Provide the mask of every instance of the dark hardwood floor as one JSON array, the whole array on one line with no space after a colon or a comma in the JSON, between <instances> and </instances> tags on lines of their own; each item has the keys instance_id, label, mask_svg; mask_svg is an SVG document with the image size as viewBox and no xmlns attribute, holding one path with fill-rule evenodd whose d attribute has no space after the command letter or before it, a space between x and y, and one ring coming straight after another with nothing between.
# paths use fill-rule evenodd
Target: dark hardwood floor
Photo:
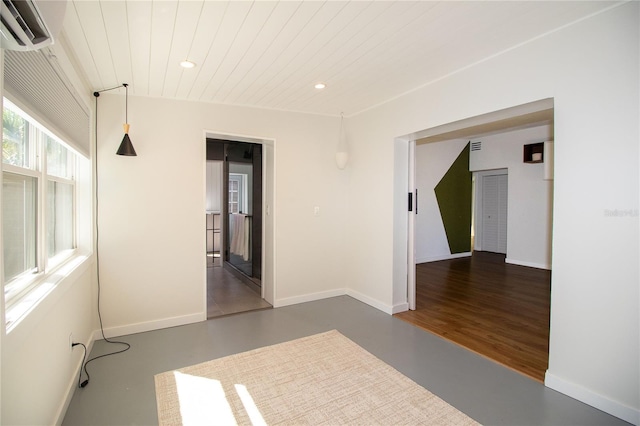
<instances>
[{"instance_id":1,"label":"dark hardwood floor","mask_svg":"<svg viewBox=\"0 0 640 426\"><path fill-rule=\"evenodd\" d=\"M539 381L543 381L548 362L550 298L551 271L506 264L504 255L485 252L474 252L472 257L418 264L416 268L416 310L395 314L399 318L447 339Z\"/></svg>"}]
</instances>

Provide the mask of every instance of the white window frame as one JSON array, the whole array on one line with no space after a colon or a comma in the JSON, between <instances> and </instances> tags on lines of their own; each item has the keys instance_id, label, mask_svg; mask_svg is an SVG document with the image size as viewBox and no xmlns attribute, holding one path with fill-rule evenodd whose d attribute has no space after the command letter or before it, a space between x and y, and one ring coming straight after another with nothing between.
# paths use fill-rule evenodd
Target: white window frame
<instances>
[{"instance_id":1,"label":"white window frame","mask_svg":"<svg viewBox=\"0 0 640 426\"><path fill-rule=\"evenodd\" d=\"M73 175L72 179L48 175L46 177L46 182L43 182L43 186L48 186L48 182L55 182L72 185L73 189L72 209L73 213L72 222L72 248L61 251L57 254L49 257L47 251L46 257L43 261L48 269L52 269L58 266L67 259L75 254L78 248L76 220L77 208L77 187L75 177L77 173L75 161L74 160ZM45 235L42 244L46 246L48 242ZM43 220L47 219L46 214L43 214ZM46 224L44 225L44 231L47 232ZM48 196L48 192L46 192L44 196ZM42 208L46 210L46 205Z\"/></svg>"},{"instance_id":2,"label":"white window frame","mask_svg":"<svg viewBox=\"0 0 640 426\"><path fill-rule=\"evenodd\" d=\"M78 167L78 159L74 158L70 178L47 175L46 142L44 135L48 136L66 148L69 156L74 157L78 156L71 147L47 129L35 119L5 97L3 101L3 108L8 108L17 113L28 121L30 127L29 132L29 143L30 167L26 168L5 163L0 160L2 173L10 173L37 178L36 225L36 267L21 274L7 282L1 277L4 292L5 318L5 324L7 332L18 323L21 318L32 309L35 304L50 291L55 281L55 274L72 260L78 252L77 227L78 187L77 183ZM52 181L73 185L72 218L72 248L65 250L50 258L48 254L47 227L47 207L48 181Z\"/></svg>"},{"instance_id":3,"label":"white window frame","mask_svg":"<svg viewBox=\"0 0 640 426\"><path fill-rule=\"evenodd\" d=\"M247 214L248 202L247 193L248 195L248 190L247 186L248 180L248 175L243 173L229 173L229 181L233 181L238 182L238 192L237 190L238 198L237 196L238 213L242 212L243 214ZM229 200L231 199L230 194L236 191L229 190ZM231 213L231 208L229 208L229 212ZM231 201L228 203L231 204Z\"/></svg>"}]
</instances>

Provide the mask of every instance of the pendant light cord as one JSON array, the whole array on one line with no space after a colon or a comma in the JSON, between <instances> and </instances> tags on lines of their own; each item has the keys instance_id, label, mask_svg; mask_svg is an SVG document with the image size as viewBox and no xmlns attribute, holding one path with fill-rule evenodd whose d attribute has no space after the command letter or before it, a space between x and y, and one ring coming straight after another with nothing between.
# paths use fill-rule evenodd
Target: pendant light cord
<instances>
[{"instance_id":1,"label":"pendant light cord","mask_svg":"<svg viewBox=\"0 0 640 426\"><path fill-rule=\"evenodd\" d=\"M123 85L125 88L125 124L128 124L128 85L127 83L123 83Z\"/></svg>"},{"instance_id":2,"label":"pendant light cord","mask_svg":"<svg viewBox=\"0 0 640 426\"><path fill-rule=\"evenodd\" d=\"M93 361L104 357L121 353L130 350L131 346L128 342L110 340L105 336L100 306L101 295L100 272L99 239L99 184L98 161L98 148L97 144L98 136L97 124L98 120L98 97L100 92L94 92L95 99L95 184L96 190L95 203L96 213L95 211L96 225L95 229L96 241L96 261L97 283L97 311L99 320L100 330L104 341L111 344L118 344L126 346L122 349L118 350L91 358L84 363L82 369L87 377L85 381L79 383L79 387L84 388L89 382L90 377L86 366ZM112 90L123 86L118 86L114 88L102 90ZM126 88L127 84L122 85Z\"/></svg>"}]
</instances>

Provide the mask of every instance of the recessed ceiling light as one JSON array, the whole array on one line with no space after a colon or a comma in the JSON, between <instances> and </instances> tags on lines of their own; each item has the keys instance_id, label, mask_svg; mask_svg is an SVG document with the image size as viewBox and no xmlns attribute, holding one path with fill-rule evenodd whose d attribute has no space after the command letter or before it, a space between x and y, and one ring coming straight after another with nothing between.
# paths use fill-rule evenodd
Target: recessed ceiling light
<instances>
[{"instance_id":1,"label":"recessed ceiling light","mask_svg":"<svg viewBox=\"0 0 640 426\"><path fill-rule=\"evenodd\" d=\"M320 83L316 83L314 87L319 90L323 89L327 86L323 83L319 82Z\"/></svg>"},{"instance_id":2,"label":"recessed ceiling light","mask_svg":"<svg viewBox=\"0 0 640 426\"><path fill-rule=\"evenodd\" d=\"M180 66L184 68L189 68L187 69L193 68L195 67L195 63L187 60L183 60L185 61L180 62Z\"/></svg>"}]
</instances>

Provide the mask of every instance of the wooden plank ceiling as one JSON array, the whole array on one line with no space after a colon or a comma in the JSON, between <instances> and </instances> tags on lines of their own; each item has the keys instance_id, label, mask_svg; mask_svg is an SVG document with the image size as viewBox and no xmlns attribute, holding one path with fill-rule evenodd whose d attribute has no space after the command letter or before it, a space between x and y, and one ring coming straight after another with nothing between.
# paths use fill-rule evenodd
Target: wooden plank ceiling
<instances>
[{"instance_id":1,"label":"wooden plank ceiling","mask_svg":"<svg viewBox=\"0 0 640 426\"><path fill-rule=\"evenodd\" d=\"M477 1L225 1L69 0L62 35L74 53L90 86L95 90L129 83L130 94L334 115L351 115L385 102L479 61L616 4L611 2ZM184 69L178 64L186 58L197 65L192 69ZM313 88L318 81L326 84L324 91Z\"/></svg>"}]
</instances>

